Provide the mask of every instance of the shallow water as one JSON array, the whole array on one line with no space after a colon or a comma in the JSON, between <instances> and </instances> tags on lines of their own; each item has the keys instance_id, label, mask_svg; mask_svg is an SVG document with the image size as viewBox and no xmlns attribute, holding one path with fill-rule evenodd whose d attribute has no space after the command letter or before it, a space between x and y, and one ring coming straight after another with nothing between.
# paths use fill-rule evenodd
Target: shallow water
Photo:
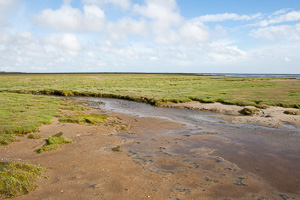
<instances>
[{"instance_id":1,"label":"shallow water","mask_svg":"<svg viewBox=\"0 0 300 200\"><path fill-rule=\"evenodd\" d=\"M172 146L169 141L165 149L163 141L159 151L155 151L152 143L145 143L145 146L133 145L126 145L129 150L135 154L150 156L159 153L164 153L170 155L180 155L187 159L194 159L193 152L200 149L207 151L211 155L221 157L230 162L235 164L240 168L255 175L260 177L281 192L299 195L300 189L300 131L292 127L288 126L285 128L271 128L246 124L224 124L212 117L220 115L220 114L182 109L170 108L163 108L125 100L81 97L77 99L92 101L105 102L98 106L108 112L115 112L129 114L139 117L151 117L160 118L175 122L179 122L183 125L183 129L171 129L161 133L153 134L153 132L145 130L145 134L136 139L140 141L160 140L171 141L166 139L172 137L174 141L179 138L182 142L175 142ZM158 163L157 167L163 170L170 170L175 169L178 163L169 164L163 163ZM131 140L133 136L129 136L125 134L121 134L118 136Z\"/></svg>"}]
</instances>

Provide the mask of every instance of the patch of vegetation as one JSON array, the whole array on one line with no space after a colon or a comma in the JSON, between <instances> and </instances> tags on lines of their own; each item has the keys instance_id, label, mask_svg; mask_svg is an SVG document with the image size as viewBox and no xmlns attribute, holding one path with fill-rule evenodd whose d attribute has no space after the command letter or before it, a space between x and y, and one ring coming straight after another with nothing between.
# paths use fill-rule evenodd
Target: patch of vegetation
<instances>
[{"instance_id":1,"label":"patch of vegetation","mask_svg":"<svg viewBox=\"0 0 300 200\"><path fill-rule=\"evenodd\" d=\"M265 104L258 104L254 106L261 109L266 109L270 107L271 106L269 106Z\"/></svg>"},{"instance_id":2,"label":"patch of vegetation","mask_svg":"<svg viewBox=\"0 0 300 200\"><path fill-rule=\"evenodd\" d=\"M12 135L10 134L0 134L0 145L7 145L12 142L18 141L19 140Z\"/></svg>"},{"instance_id":3,"label":"patch of vegetation","mask_svg":"<svg viewBox=\"0 0 300 200\"><path fill-rule=\"evenodd\" d=\"M0 102L1 106L0 111L0 134L25 134L37 131L39 126L43 124L48 124L52 122L52 117L55 115L59 105L59 100L57 100L52 97L39 97L32 95L17 94L5 93L0 93Z\"/></svg>"},{"instance_id":4,"label":"patch of vegetation","mask_svg":"<svg viewBox=\"0 0 300 200\"><path fill-rule=\"evenodd\" d=\"M57 112L61 109L76 110L85 110L86 107L76 104L76 101L69 99L51 97L41 96L37 96L30 94L20 94L0 92L0 144L8 144L11 142L17 141L14 136L15 135L21 136L30 133L38 131L38 127L43 124L51 124L53 116L58 116Z\"/></svg>"},{"instance_id":5,"label":"patch of vegetation","mask_svg":"<svg viewBox=\"0 0 300 200\"><path fill-rule=\"evenodd\" d=\"M29 164L20 163L14 162L10 162L12 163L0 163L0 199L5 198L10 198L15 197L19 195L26 194L30 191L34 190L37 186L36 187L35 183L45 169L41 167Z\"/></svg>"},{"instance_id":6,"label":"patch of vegetation","mask_svg":"<svg viewBox=\"0 0 300 200\"><path fill-rule=\"evenodd\" d=\"M285 113L283 114L292 115L300 115L300 111L292 110L287 110L283 112Z\"/></svg>"},{"instance_id":7,"label":"patch of vegetation","mask_svg":"<svg viewBox=\"0 0 300 200\"><path fill-rule=\"evenodd\" d=\"M48 139L46 139L46 143L42 148L37 150L36 152L38 153L42 153L43 152L55 150L59 148L62 144L72 143L73 141L70 139L66 139L62 137L63 133L61 132L58 133L52 136L48 137Z\"/></svg>"},{"instance_id":8,"label":"patch of vegetation","mask_svg":"<svg viewBox=\"0 0 300 200\"><path fill-rule=\"evenodd\" d=\"M42 135L36 134L30 134L30 136L29 134L27 138L30 139L38 139L42 138Z\"/></svg>"},{"instance_id":9,"label":"patch of vegetation","mask_svg":"<svg viewBox=\"0 0 300 200\"><path fill-rule=\"evenodd\" d=\"M296 79L257 78L249 77L225 77L201 76L186 74L42 74L0 74L0 91L23 93L69 96L80 96L105 97L125 99L153 104L158 104L162 102L185 102L195 100L209 103L214 102L237 105L254 105L263 103L270 106L277 105L289 107L299 106L300 92L300 82Z\"/></svg>"},{"instance_id":10,"label":"patch of vegetation","mask_svg":"<svg viewBox=\"0 0 300 200\"><path fill-rule=\"evenodd\" d=\"M121 150L120 151L120 146L119 145L117 146L112 148L112 151L116 152L120 152Z\"/></svg>"},{"instance_id":11,"label":"patch of vegetation","mask_svg":"<svg viewBox=\"0 0 300 200\"><path fill-rule=\"evenodd\" d=\"M60 108L61 110L65 110L80 111L89 110L90 108L86 106L79 104L80 102L76 100L72 99L61 99Z\"/></svg>"},{"instance_id":12,"label":"patch of vegetation","mask_svg":"<svg viewBox=\"0 0 300 200\"><path fill-rule=\"evenodd\" d=\"M85 123L95 125L103 123L107 118L109 116L105 114L88 114L90 115L84 114L76 114L74 115L67 115L60 117L59 121L61 122L68 123L74 123L81 124Z\"/></svg>"},{"instance_id":13,"label":"patch of vegetation","mask_svg":"<svg viewBox=\"0 0 300 200\"><path fill-rule=\"evenodd\" d=\"M244 115L252 115L257 114L261 111L259 109L253 108L245 108L239 111L239 112Z\"/></svg>"}]
</instances>

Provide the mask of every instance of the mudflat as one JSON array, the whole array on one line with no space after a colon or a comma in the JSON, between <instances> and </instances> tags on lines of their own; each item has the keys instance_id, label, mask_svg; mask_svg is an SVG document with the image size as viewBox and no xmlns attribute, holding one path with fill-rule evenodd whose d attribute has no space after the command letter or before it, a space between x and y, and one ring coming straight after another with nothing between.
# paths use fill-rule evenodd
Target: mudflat
<instances>
[{"instance_id":1,"label":"mudflat","mask_svg":"<svg viewBox=\"0 0 300 200\"><path fill-rule=\"evenodd\" d=\"M141 118L130 115L118 113L108 113L109 117L105 123L96 126L84 124L59 123L57 118L52 124L40 126L40 134L44 137L36 140L29 140L25 138L18 138L22 141L13 143L7 146L0 146L1 157L3 161L17 161L39 165L48 168L38 183L38 188L26 195L20 196L15 199L121 199L265 199L300 199L299 174L278 179L274 178L275 174L270 174L263 177L258 173L254 173L246 167L249 163L230 162L226 153L216 151L213 145L228 145L227 140L221 140L212 133L199 135L179 134L189 131L182 124L156 118ZM55 151L38 154L35 151L44 145L46 138L61 131L65 137L73 140L73 144L67 144ZM103 113L98 108L83 112L90 113ZM277 180L284 184L291 183L288 188L278 185ZM118 150L113 151L113 147L121 146ZM186 146L193 146L193 148L186 148ZM212 144L209 148L208 144Z\"/></svg>"},{"instance_id":2,"label":"mudflat","mask_svg":"<svg viewBox=\"0 0 300 200\"><path fill-rule=\"evenodd\" d=\"M300 115L290 115L283 113L286 112L291 111L296 113L299 112L299 109L293 108L285 108L281 107L273 106L263 109L256 108L253 106L245 106L248 108L257 110L257 113L253 115L243 115L239 112L244 108L236 105L227 105L219 103L209 103L211 104L197 102L193 102L179 103L163 103L158 106L165 107L187 109L204 111L208 111L217 113L226 114L225 116L216 117L214 118L222 119L226 121L226 123L247 124L251 124L263 126L272 127L278 128L283 127L286 125L291 125L297 128L300 128Z\"/></svg>"}]
</instances>

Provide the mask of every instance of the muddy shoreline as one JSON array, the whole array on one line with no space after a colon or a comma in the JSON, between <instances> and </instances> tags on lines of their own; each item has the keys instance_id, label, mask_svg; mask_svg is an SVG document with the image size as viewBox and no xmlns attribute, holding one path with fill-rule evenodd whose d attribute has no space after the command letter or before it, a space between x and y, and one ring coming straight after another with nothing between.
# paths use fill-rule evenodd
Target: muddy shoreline
<instances>
[{"instance_id":1,"label":"muddy shoreline","mask_svg":"<svg viewBox=\"0 0 300 200\"><path fill-rule=\"evenodd\" d=\"M126 124L127 129L123 130L109 122L98 126L83 125L64 123L59 123L57 119L50 125L44 125L39 129L44 138L37 140L29 140L25 138L20 138L21 141L5 146L0 146L0 158L4 161L17 161L40 165L48 169L44 176L50 178L42 178L38 183L39 188L27 195L21 196L14 199L126 199L276 199L296 199L300 198L299 178L298 169L288 168L291 163L275 157L269 149L263 147L252 153L253 147L245 145L245 141L236 134L229 137L222 137L221 129L214 132L200 130L192 130L182 124L159 118L147 117L139 117L127 114L117 113L109 113L109 121L115 124ZM45 138L60 131L64 132L64 136L74 140L73 144L65 145L56 151L38 154L33 151L42 146ZM86 113L104 113L102 109L92 109ZM111 148L119 145L121 152L113 152ZM292 156L298 153L287 151L283 156ZM300 166L300 163L291 166ZM299 161L298 157L293 159ZM266 174L266 170L271 172Z\"/></svg>"},{"instance_id":2,"label":"muddy shoreline","mask_svg":"<svg viewBox=\"0 0 300 200\"><path fill-rule=\"evenodd\" d=\"M297 112L300 109L292 108L275 107L271 107L264 109L259 109L252 106L246 106L246 108L258 109L260 111L256 114L249 116L241 115L240 112L244 107L233 105L226 105L219 103L214 103L210 104L197 102L189 102L185 103L165 103L157 105L163 107L175 108L197 110L202 111L206 111L224 114L227 116L217 117L216 118L224 120L228 123L243 124L251 124L269 127L280 128L288 126L292 126L296 128L300 128L300 115L290 115L284 114L284 111L292 110Z\"/></svg>"}]
</instances>

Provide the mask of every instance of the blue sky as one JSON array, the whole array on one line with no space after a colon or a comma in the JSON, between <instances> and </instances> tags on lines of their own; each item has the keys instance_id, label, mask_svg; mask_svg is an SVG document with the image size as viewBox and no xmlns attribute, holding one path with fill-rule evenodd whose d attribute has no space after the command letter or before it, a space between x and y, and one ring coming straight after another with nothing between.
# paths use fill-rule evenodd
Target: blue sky
<instances>
[{"instance_id":1,"label":"blue sky","mask_svg":"<svg viewBox=\"0 0 300 200\"><path fill-rule=\"evenodd\" d=\"M82 0L0 0L0 71L43 72L168 72L203 73L300 73L300 4L298 0L205 0Z\"/></svg>"}]
</instances>

